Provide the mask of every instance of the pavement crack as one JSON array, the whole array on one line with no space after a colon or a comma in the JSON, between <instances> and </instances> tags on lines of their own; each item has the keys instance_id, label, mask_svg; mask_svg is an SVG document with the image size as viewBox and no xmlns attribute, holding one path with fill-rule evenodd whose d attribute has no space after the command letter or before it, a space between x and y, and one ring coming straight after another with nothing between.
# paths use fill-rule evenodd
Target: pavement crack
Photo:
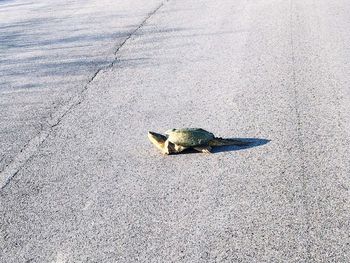
<instances>
[{"instance_id":1,"label":"pavement crack","mask_svg":"<svg viewBox=\"0 0 350 263\"><path fill-rule=\"evenodd\" d=\"M0 171L0 190L4 189L19 172L29 161L47 139L55 127L56 128L66 116L74 110L74 108L81 104L84 100L84 96L90 85L101 72L113 67L118 61L117 55L120 50L137 31L144 26L149 19L169 0L166 0L161 2L158 6L146 15L146 16L137 27L130 32L126 37L117 47L113 53L114 57L113 61L109 64L98 69L96 71L90 78L80 91L67 100L68 101L56 109L56 111L49 113L49 121L45 124L41 124L41 128L35 136L26 143L13 159L10 163L6 165L2 171Z\"/></svg>"},{"instance_id":2,"label":"pavement crack","mask_svg":"<svg viewBox=\"0 0 350 263\"><path fill-rule=\"evenodd\" d=\"M305 149L304 142L302 138L303 136L301 119L300 104L300 97L297 86L296 69L295 44L293 30L293 23L294 19L293 12L294 14L293 4L293 0L290 0L290 36L291 50L292 72L292 88L294 103L294 108L296 116L297 121L296 125L297 141L298 151L300 155L300 165L302 181L302 195L303 201L306 217L306 226L305 232L307 237L305 246L306 252L307 262L312 262L311 250L310 235L311 223L310 207L308 198L306 193L307 189L307 178L305 154Z\"/></svg>"}]
</instances>

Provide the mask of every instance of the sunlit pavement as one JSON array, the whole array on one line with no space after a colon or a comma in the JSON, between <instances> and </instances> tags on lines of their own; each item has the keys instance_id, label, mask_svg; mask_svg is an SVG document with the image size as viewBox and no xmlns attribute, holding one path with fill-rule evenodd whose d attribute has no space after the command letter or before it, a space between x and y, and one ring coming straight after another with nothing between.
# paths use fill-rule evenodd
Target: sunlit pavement
<instances>
[{"instance_id":1,"label":"sunlit pavement","mask_svg":"<svg viewBox=\"0 0 350 263\"><path fill-rule=\"evenodd\" d=\"M348 86L350 6L347 1L325 1L280 0L254 1L170 0L119 4L105 1L64 3L51 1L38 3L13 1L0 1L1 66L1 140L3 149L0 198L0 262L268 262L349 262L349 170L349 147L350 95ZM253 140L256 144L243 148L234 147L217 149L211 154L192 153L164 157L147 139L147 131L161 132L176 127L202 127L221 137L235 137ZM7 20L7 14L17 14ZM42 19L34 19L36 12Z\"/></svg>"}]
</instances>

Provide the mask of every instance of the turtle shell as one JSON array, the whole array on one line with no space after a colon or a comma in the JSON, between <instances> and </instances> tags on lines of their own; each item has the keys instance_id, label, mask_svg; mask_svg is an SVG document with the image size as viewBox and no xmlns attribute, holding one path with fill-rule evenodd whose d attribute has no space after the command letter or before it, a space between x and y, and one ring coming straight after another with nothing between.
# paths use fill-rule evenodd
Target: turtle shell
<instances>
[{"instance_id":1,"label":"turtle shell","mask_svg":"<svg viewBox=\"0 0 350 263\"><path fill-rule=\"evenodd\" d=\"M182 129L175 129L169 130L164 133L168 135L168 140L174 144L186 147L193 147L203 145L207 145L210 140L214 139L214 135L211 133L200 128L184 128Z\"/></svg>"}]
</instances>

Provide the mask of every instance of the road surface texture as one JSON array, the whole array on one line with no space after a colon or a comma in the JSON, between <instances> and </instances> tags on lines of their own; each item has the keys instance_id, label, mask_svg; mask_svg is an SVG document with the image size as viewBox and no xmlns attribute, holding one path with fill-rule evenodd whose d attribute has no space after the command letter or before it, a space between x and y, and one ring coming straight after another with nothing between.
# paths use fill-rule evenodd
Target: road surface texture
<instances>
[{"instance_id":1,"label":"road surface texture","mask_svg":"<svg viewBox=\"0 0 350 263\"><path fill-rule=\"evenodd\" d=\"M140 25L162 2L158 0L138 0L130 1L116 0L77 0L73 1L65 0L22 0L0 1L0 127L0 172L13 161L18 162L23 159L16 156L33 138L38 136L44 130L49 131L58 121L71 105L70 101L73 96L85 89L100 68L110 65L115 59L117 50L124 42ZM47 134L41 134L40 142Z\"/></svg>"},{"instance_id":2,"label":"road surface texture","mask_svg":"<svg viewBox=\"0 0 350 263\"><path fill-rule=\"evenodd\" d=\"M151 4L139 3L145 12L134 20L139 22L121 47L117 49L119 38L106 40L115 54L115 59L105 59L95 52L92 57L98 60L76 76L69 75L76 66L63 63L77 52L83 52L80 59L84 60L86 52L75 46L71 52L63 45L54 60L61 65L58 77L53 66L45 67L35 60L29 63L34 72L32 76L25 75L1 80L12 84L14 89L4 88L6 95L1 94L2 106L16 109L18 135L31 139L23 146L21 137L5 155L6 161L1 175L0 206L0 262L287 262L350 262L350 165L349 161L350 119L349 61L350 55L350 4L344 0L269 0L259 1L237 0L170 0ZM212 154L184 154L163 157L147 140L147 130L161 132L174 127L202 127L222 137L250 138L253 144L245 148L219 148ZM52 108L46 125L41 125L36 133L28 131L31 123L22 103L34 103L36 94L45 90L45 102L54 86L65 82L66 74L69 82L78 83L73 92L67 87L70 97L60 103L60 109ZM2 48L1 52L9 55L0 65L7 72L17 72L12 63L17 65L16 56L22 56L20 49ZM119 27L105 28L104 23L97 25L83 11L81 19L95 26L92 33L98 39L98 31L118 34ZM36 67L43 67L49 70L43 78L57 77L57 82L51 81L49 86L36 72ZM1 137L6 139L16 129L6 122ZM113 9L97 5L96 9L112 17ZM41 49L45 58L57 51ZM58 3L54 13L65 13ZM29 3L23 10L29 10L36 3ZM40 81L31 94L31 84ZM41 31L41 21L37 21L36 30ZM49 42L47 48L54 48L54 42ZM9 116L9 122L14 122L15 116ZM9 33L7 44L14 37ZM32 119L39 127L42 122Z\"/></svg>"}]
</instances>

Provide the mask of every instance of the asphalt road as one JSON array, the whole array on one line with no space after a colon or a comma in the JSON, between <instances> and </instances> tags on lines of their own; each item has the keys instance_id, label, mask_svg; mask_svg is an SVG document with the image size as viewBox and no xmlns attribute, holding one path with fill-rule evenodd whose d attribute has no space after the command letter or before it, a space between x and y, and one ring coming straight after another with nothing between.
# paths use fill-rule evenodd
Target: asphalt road
<instances>
[{"instance_id":1,"label":"asphalt road","mask_svg":"<svg viewBox=\"0 0 350 263\"><path fill-rule=\"evenodd\" d=\"M117 0L35 0L7 0L0 2L0 130L0 172L13 162L23 162L29 155L24 158L19 158L18 153L24 150L33 138L39 136L42 130L49 130L69 108L71 98L83 91L99 69L109 66L115 59L117 50L131 34L135 31L145 18L161 4L161 0L135 0L131 1Z\"/></svg>"},{"instance_id":2,"label":"asphalt road","mask_svg":"<svg viewBox=\"0 0 350 263\"><path fill-rule=\"evenodd\" d=\"M100 66L81 89L77 89L48 123L5 165L1 174L0 207L0 262L246 262L350 262L350 204L349 195L350 175L349 150L350 98L349 83L350 5L346 0L292 1L273 0L257 1L170 0L150 9L128 39L116 52L116 59ZM147 130L161 132L174 127L202 127L222 137L248 138L255 143L247 148L221 148L210 154L191 153L164 157L147 140Z\"/></svg>"}]
</instances>

